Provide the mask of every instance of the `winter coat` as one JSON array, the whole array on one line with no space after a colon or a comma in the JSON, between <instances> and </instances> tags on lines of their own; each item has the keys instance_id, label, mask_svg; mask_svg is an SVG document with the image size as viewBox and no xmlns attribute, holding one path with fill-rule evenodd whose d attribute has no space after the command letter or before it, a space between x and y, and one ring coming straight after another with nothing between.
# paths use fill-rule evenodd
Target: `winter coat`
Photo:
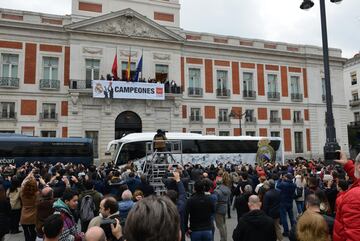
<instances>
[{"instance_id":1,"label":"winter coat","mask_svg":"<svg viewBox=\"0 0 360 241\"><path fill-rule=\"evenodd\" d=\"M124 224L129 213L131 209L135 204L132 200L125 200L127 201L122 201L118 202L119 209L119 213L121 218L120 222L121 220L122 225Z\"/></svg>"},{"instance_id":2,"label":"winter coat","mask_svg":"<svg viewBox=\"0 0 360 241\"><path fill-rule=\"evenodd\" d=\"M237 226L233 232L233 240L236 241L276 241L277 239L276 233L275 231L274 220L266 215L263 211L259 210L254 210L249 212L240 218Z\"/></svg>"},{"instance_id":3,"label":"winter coat","mask_svg":"<svg viewBox=\"0 0 360 241\"><path fill-rule=\"evenodd\" d=\"M37 204L36 224L36 231L39 237L43 235L43 230L42 230L45 220L54 213L53 205L54 203L54 199L50 198L51 199L40 199L38 203Z\"/></svg>"},{"instance_id":4,"label":"winter coat","mask_svg":"<svg viewBox=\"0 0 360 241\"><path fill-rule=\"evenodd\" d=\"M248 194L244 193L236 197L235 200L234 206L235 206L237 212L237 216L238 220L245 214L248 212L249 212L248 201L248 200L251 195L252 194Z\"/></svg>"},{"instance_id":5,"label":"winter coat","mask_svg":"<svg viewBox=\"0 0 360 241\"><path fill-rule=\"evenodd\" d=\"M0 202L0 239L4 235L8 233L9 233L10 225L10 220L9 220L11 208L10 203L8 199L5 200Z\"/></svg>"},{"instance_id":6,"label":"winter coat","mask_svg":"<svg viewBox=\"0 0 360 241\"><path fill-rule=\"evenodd\" d=\"M11 208L13 210L17 210L21 209L21 204L20 193L21 189L20 187L18 188L14 192L10 192L10 190L7 191L7 196L8 196L10 200Z\"/></svg>"},{"instance_id":7,"label":"winter coat","mask_svg":"<svg viewBox=\"0 0 360 241\"><path fill-rule=\"evenodd\" d=\"M196 193L187 201L186 205L185 224L188 229L188 221L190 215L190 225L189 230L195 231L212 230L213 227L212 218L215 212L215 207L214 203L209 195Z\"/></svg>"},{"instance_id":8,"label":"winter coat","mask_svg":"<svg viewBox=\"0 0 360 241\"><path fill-rule=\"evenodd\" d=\"M59 199L54 203L53 207L55 210L54 214L55 213L56 213L60 214L63 220L64 226L63 225L63 230L60 236L59 241L79 241L84 240L84 234L80 232L78 232L76 223L73 215L69 207L60 199Z\"/></svg>"},{"instance_id":9,"label":"winter coat","mask_svg":"<svg viewBox=\"0 0 360 241\"><path fill-rule=\"evenodd\" d=\"M263 200L263 204L262 208L265 213L270 217L274 219L278 219L280 216L280 193L278 190L274 189L271 189L265 193Z\"/></svg>"},{"instance_id":10,"label":"winter coat","mask_svg":"<svg viewBox=\"0 0 360 241\"><path fill-rule=\"evenodd\" d=\"M277 186L277 187L280 191L280 206L288 206L293 204L293 199L296 186L291 180L284 180L279 182Z\"/></svg>"},{"instance_id":11,"label":"winter coat","mask_svg":"<svg viewBox=\"0 0 360 241\"><path fill-rule=\"evenodd\" d=\"M21 213L20 224L30 225L33 224L35 225L36 223L36 204L38 195L37 193L34 195L30 197L25 197L21 191L20 198L21 196L22 206Z\"/></svg>"},{"instance_id":12,"label":"winter coat","mask_svg":"<svg viewBox=\"0 0 360 241\"><path fill-rule=\"evenodd\" d=\"M230 198L231 192L230 188L222 184L218 186L217 186L214 192L215 192L217 196L216 213L219 214L225 215L227 212L227 208L228 202Z\"/></svg>"},{"instance_id":13,"label":"winter coat","mask_svg":"<svg viewBox=\"0 0 360 241\"><path fill-rule=\"evenodd\" d=\"M82 192L79 196L78 207L80 210L81 206L82 200L85 196L89 195L92 196L95 207L94 214L95 217L99 212L100 203L102 198L102 194L101 194L95 190L91 189L92 190L86 190Z\"/></svg>"},{"instance_id":14,"label":"winter coat","mask_svg":"<svg viewBox=\"0 0 360 241\"><path fill-rule=\"evenodd\" d=\"M356 179L354 175L354 171L355 167L352 161L349 161L344 167L345 170L350 177L354 182L349 190L340 196L342 198L336 201L339 203L337 210L334 227L333 238L334 241L358 241L360 236L360 183L360 179Z\"/></svg>"}]
</instances>

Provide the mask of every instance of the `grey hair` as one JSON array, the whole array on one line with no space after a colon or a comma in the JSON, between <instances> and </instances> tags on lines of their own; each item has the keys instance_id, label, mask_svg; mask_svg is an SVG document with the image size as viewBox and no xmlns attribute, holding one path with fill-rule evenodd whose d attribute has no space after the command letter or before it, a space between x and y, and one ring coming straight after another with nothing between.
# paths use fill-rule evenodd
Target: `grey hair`
<instances>
[{"instance_id":1,"label":"grey hair","mask_svg":"<svg viewBox=\"0 0 360 241\"><path fill-rule=\"evenodd\" d=\"M121 198L123 199L121 200L131 200L133 196L130 190L126 189L128 190L125 190L122 194Z\"/></svg>"},{"instance_id":2,"label":"grey hair","mask_svg":"<svg viewBox=\"0 0 360 241\"><path fill-rule=\"evenodd\" d=\"M253 189L251 185L246 185L244 188L244 192L250 194L252 194L253 190Z\"/></svg>"}]
</instances>

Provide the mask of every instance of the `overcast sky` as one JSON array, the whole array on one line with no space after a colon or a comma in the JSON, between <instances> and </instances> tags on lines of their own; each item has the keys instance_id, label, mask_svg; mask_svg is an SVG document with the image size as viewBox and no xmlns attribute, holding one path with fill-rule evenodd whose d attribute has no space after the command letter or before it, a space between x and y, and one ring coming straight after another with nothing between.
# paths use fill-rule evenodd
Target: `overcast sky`
<instances>
[{"instance_id":1,"label":"overcast sky","mask_svg":"<svg viewBox=\"0 0 360 241\"><path fill-rule=\"evenodd\" d=\"M318 0L314 0L315 6L308 11L304 11L299 8L302 0L179 0L182 5L181 16L181 28L188 30L251 38L263 39L272 41L287 42L297 44L308 44L321 46L321 32L319 2ZM339 4L332 4L330 0L326 0L327 6L328 32L329 46L342 49L344 57L351 57L360 50L360 0L344 0ZM7 8L34 11L57 14L71 14L71 0L0 0L0 8Z\"/></svg>"}]
</instances>

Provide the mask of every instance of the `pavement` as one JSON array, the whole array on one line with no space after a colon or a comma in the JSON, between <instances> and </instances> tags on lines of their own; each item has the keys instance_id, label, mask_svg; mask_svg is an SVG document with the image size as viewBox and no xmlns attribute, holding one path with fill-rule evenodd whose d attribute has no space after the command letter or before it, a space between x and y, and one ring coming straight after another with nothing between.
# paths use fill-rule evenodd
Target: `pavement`
<instances>
[{"instance_id":1,"label":"pavement","mask_svg":"<svg viewBox=\"0 0 360 241\"><path fill-rule=\"evenodd\" d=\"M232 209L231 218L226 220L227 224L227 231L228 235L227 240L230 241L232 240L232 234L237 224L237 220L236 211ZM21 241L25 240L23 232L18 234L9 234L5 236L5 241ZM220 238L219 233L217 229L215 229L215 241L220 241ZM289 241L289 239L288 238L284 238L283 241ZM189 239L187 238L187 240L191 240ZM22 230L22 228L19 229Z\"/></svg>"}]
</instances>

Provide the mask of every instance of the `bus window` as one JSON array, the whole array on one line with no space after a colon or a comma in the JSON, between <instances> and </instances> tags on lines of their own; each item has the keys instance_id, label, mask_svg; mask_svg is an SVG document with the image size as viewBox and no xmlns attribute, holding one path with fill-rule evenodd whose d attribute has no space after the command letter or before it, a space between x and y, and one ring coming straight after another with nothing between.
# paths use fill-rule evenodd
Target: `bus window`
<instances>
[{"instance_id":1,"label":"bus window","mask_svg":"<svg viewBox=\"0 0 360 241\"><path fill-rule=\"evenodd\" d=\"M182 152L185 153L199 153L199 151L198 140L183 140L182 143Z\"/></svg>"},{"instance_id":2,"label":"bus window","mask_svg":"<svg viewBox=\"0 0 360 241\"><path fill-rule=\"evenodd\" d=\"M146 142L144 141L140 142L135 142L123 144L119 155L116 163L117 165L121 165L125 164L129 161L132 161L138 159L144 158L146 154Z\"/></svg>"}]
</instances>

